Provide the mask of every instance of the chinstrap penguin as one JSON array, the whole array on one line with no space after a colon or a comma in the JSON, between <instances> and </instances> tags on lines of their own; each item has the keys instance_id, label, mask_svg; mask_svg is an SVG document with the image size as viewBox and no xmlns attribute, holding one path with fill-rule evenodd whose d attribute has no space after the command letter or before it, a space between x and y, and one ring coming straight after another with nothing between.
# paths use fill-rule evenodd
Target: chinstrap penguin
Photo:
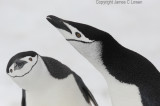
<instances>
[{"instance_id":1,"label":"chinstrap penguin","mask_svg":"<svg viewBox=\"0 0 160 106\"><path fill-rule=\"evenodd\" d=\"M49 15L48 17L47 15L47 20L59 30L63 35L68 42L77 50L90 62L94 65L96 69L100 71L105 78L108 84L110 96L111 96L112 104L114 106L160 106L160 73L152 63L144 57L137 53L124 47L120 44L108 33L88 25L70 21L61 19L55 16Z\"/></svg>"},{"instance_id":2,"label":"chinstrap penguin","mask_svg":"<svg viewBox=\"0 0 160 106\"><path fill-rule=\"evenodd\" d=\"M8 64L7 67L7 73L17 85L21 88L22 88L22 99L21 106L90 106L95 105L93 106L98 106L98 105L95 99L92 94L78 75L65 65L60 62L59 61L49 57L40 56L40 55L33 51L28 51L26 52L22 52L17 54L10 59Z\"/></svg>"}]
</instances>

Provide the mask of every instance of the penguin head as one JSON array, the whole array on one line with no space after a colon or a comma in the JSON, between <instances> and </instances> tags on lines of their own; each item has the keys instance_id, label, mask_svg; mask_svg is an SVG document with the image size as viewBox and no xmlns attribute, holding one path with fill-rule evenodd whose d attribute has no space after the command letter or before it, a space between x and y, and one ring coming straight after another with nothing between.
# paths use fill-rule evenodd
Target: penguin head
<instances>
[{"instance_id":1,"label":"penguin head","mask_svg":"<svg viewBox=\"0 0 160 106\"><path fill-rule=\"evenodd\" d=\"M35 80L37 80L39 75L40 75L41 71L40 73L41 66L40 57L36 52L32 51L28 51L26 52L22 52L15 55L9 60L6 71L7 73L13 80L14 81L21 87L24 89L28 87L28 86L32 86L32 84L33 84ZM38 71L40 72L37 72Z\"/></svg>"},{"instance_id":2,"label":"penguin head","mask_svg":"<svg viewBox=\"0 0 160 106\"><path fill-rule=\"evenodd\" d=\"M49 15L48 17L47 15L47 20L61 32L67 41L73 42L76 41L74 42L88 43L92 43L96 41L100 41L103 40L104 37L102 33L101 35L100 33L104 32L100 30L88 25L80 23L70 21L61 19L55 16L51 15Z\"/></svg>"},{"instance_id":3,"label":"penguin head","mask_svg":"<svg viewBox=\"0 0 160 106\"><path fill-rule=\"evenodd\" d=\"M55 16L49 15L48 17L47 15L47 20L60 31L66 40L77 50L84 56L87 57L93 55L94 52L93 51L97 50L97 53L101 48L102 47L101 45L103 40L107 39L107 35L109 37L111 36L107 33L91 26L84 24L70 21L66 20L64 20ZM95 53L94 55L96 55Z\"/></svg>"}]
</instances>

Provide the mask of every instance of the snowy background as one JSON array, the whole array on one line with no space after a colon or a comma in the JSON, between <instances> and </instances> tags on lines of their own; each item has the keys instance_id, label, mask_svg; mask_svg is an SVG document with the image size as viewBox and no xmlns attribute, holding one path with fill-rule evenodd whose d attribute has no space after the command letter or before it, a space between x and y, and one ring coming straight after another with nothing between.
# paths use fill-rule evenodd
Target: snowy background
<instances>
[{"instance_id":1,"label":"snowy background","mask_svg":"<svg viewBox=\"0 0 160 106\"><path fill-rule=\"evenodd\" d=\"M49 56L59 60L67 65L79 75L81 76L88 87L93 93L98 102L100 106L110 106L109 98L105 81L99 72L96 71L93 66L86 61L73 47L68 44L59 32L45 19L47 15L55 15L64 19L85 23L106 31L110 33L117 40L124 46L133 50L141 54L146 57L160 70L160 11L159 0L143 0L143 4L139 5L100 5L96 4L96 0L31 0L0 0L0 106L20 106L21 93L21 89L7 76L6 71L6 67L7 63L12 56L19 52L24 51L33 50L44 56Z\"/></svg>"}]
</instances>

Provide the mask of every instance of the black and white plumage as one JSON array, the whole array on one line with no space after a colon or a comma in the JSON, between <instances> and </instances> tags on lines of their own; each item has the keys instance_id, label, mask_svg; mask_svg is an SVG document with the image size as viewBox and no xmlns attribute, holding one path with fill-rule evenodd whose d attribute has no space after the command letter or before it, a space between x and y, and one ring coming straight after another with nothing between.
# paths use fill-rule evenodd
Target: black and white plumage
<instances>
[{"instance_id":1,"label":"black and white plumage","mask_svg":"<svg viewBox=\"0 0 160 106\"><path fill-rule=\"evenodd\" d=\"M59 30L63 35L68 42L76 49L98 69L103 75L108 83L110 95L112 100L112 105L115 106L160 106L160 73L152 63L144 57L137 53L124 47L120 44L108 33L88 25L83 24L75 22L64 20L59 18L51 15L47 17L47 20Z\"/></svg>"},{"instance_id":2,"label":"black and white plumage","mask_svg":"<svg viewBox=\"0 0 160 106\"><path fill-rule=\"evenodd\" d=\"M26 52L22 52L17 54L11 58L8 64L7 69L7 73L12 79L16 84L22 88L22 105L20 106L91 106L93 103L95 106L99 106L98 105L92 94L88 88L86 86L82 80L78 75L65 65L58 61L54 59L53 58L40 56L40 55L33 51L28 51Z\"/></svg>"}]
</instances>

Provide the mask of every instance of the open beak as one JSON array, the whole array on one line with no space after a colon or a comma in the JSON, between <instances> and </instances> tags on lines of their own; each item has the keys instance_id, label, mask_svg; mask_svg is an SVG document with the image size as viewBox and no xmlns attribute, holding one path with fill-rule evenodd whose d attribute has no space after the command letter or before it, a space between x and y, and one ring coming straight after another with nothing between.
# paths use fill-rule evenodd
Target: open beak
<instances>
[{"instance_id":1,"label":"open beak","mask_svg":"<svg viewBox=\"0 0 160 106\"><path fill-rule=\"evenodd\" d=\"M65 22L65 20L64 20L52 15L48 15L50 16L46 16L48 17L46 18L51 24L57 28L65 30L72 34L71 30L67 27L68 26L64 24Z\"/></svg>"}]
</instances>

